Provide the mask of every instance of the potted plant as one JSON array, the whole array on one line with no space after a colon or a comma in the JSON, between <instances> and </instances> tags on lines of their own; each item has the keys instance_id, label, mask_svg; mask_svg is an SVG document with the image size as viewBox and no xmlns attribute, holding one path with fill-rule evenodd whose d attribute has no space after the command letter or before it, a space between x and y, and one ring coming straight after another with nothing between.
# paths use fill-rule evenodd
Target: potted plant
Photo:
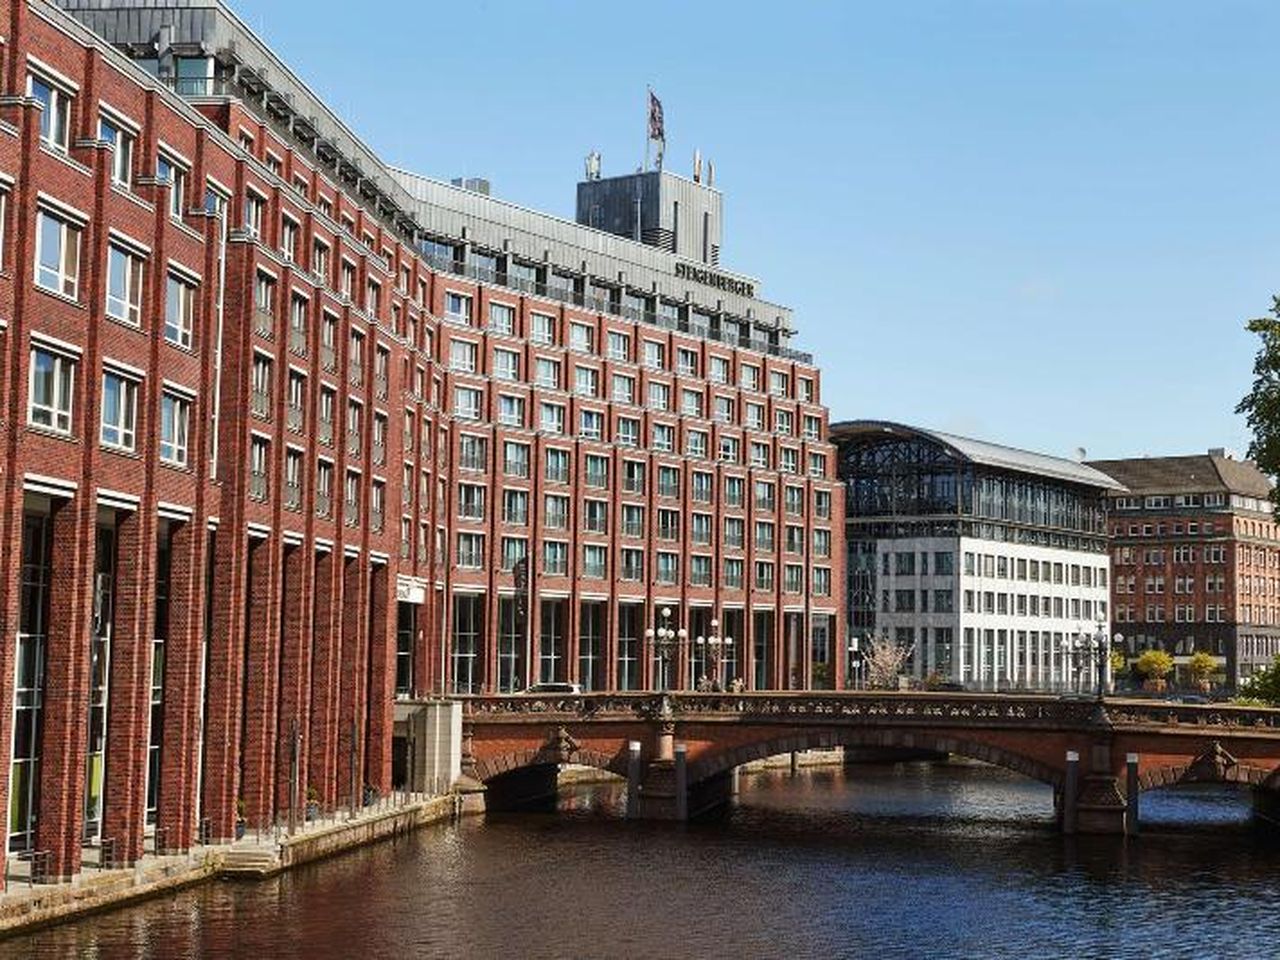
<instances>
[{"instance_id":1,"label":"potted plant","mask_svg":"<svg viewBox=\"0 0 1280 960\"><path fill-rule=\"evenodd\" d=\"M243 797L238 797L235 806L236 813L235 830L235 836L237 840L243 838L246 832L245 809L245 803Z\"/></svg>"},{"instance_id":2,"label":"potted plant","mask_svg":"<svg viewBox=\"0 0 1280 960\"><path fill-rule=\"evenodd\" d=\"M1197 651L1190 658L1188 664L1188 671L1193 685L1199 692L1206 693L1210 690L1210 679L1217 668L1216 658L1206 651Z\"/></svg>"},{"instance_id":3,"label":"potted plant","mask_svg":"<svg viewBox=\"0 0 1280 960\"><path fill-rule=\"evenodd\" d=\"M1138 658L1134 666L1138 673L1145 678L1143 685L1144 689L1154 692L1163 692L1167 687L1166 677L1173 671L1173 659L1165 650L1151 649L1143 652Z\"/></svg>"},{"instance_id":4,"label":"potted plant","mask_svg":"<svg viewBox=\"0 0 1280 960\"><path fill-rule=\"evenodd\" d=\"M305 819L308 821L314 821L319 815L319 794L315 787L308 785L306 792L306 798Z\"/></svg>"}]
</instances>

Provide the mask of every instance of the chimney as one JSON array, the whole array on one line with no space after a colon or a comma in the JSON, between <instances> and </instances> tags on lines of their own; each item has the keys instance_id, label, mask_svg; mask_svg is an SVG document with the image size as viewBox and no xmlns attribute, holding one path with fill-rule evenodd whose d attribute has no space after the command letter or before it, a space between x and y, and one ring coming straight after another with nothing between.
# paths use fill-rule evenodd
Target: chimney
<instances>
[{"instance_id":1,"label":"chimney","mask_svg":"<svg viewBox=\"0 0 1280 960\"><path fill-rule=\"evenodd\" d=\"M1223 447L1209 448L1208 452L1208 456L1221 458L1229 460L1236 460L1235 452Z\"/></svg>"}]
</instances>

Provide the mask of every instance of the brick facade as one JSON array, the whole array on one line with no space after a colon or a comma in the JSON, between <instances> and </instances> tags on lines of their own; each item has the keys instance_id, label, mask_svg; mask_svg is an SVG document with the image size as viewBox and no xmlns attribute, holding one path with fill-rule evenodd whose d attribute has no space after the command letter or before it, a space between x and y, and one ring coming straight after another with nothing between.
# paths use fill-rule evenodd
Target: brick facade
<instances>
[{"instance_id":1,"label":"brick facade","mask_svg":"<svg viewBox=\"0 0 1280 960\"><path fill-rule=\"evenodd\" d=\"M528 637L509 687L528 681L541 662L543 604L563 605L554 678L605 687L619 683L619 618L628 615L639 634L633 686L654 684L653 656L642 635L666 604L679 623L710 634L710 617L738 624L736 673L752 685L759 612L771 688L841 683L841 669L815 678L815 656L839 664L843 640L843 509L816 368L799 361L440 272L346 180L234 96L186 102L44 0L5 3L0 48L0 369L3 514L0 518L0 796L9 797L24 615L25 577L48 576L32 831L8 845L49 851L53 876L75 875L82 855L92 673L85 640L95 629L108 638L101 824L89 841L113 840L119 861L139 859L152 821L166 850L233 836L238 815L252 825L271 824L311 787L326 805L392 786L393 696L499 688L500 598L515 596L514 574L500 562L503 535L528 538ZM68 422L35 422L32 364L37 347L73 370ZM47 213L75 237L74 288L55 289L36 266ZM455 649L457 597L482 597L473 669L462 683ZM134 316L107 304L120 285L107 268L113 246L142 262ZM53 544L45 563L23 564L25 517L49 524ZM133 139L128 177L113 179L114 148L102 137L104 119ZM131 385L133 414L115 416L103 388L107 373ZM529 445L529 476L508 477L501 457L506 440ZM601 613L595 662L579 648L585 603ZM485 329L490 300L515 308L511 334ZM505 522L503 490L527 491L527 522ZM460 517L460 483L485 488L481 516ZM474 418L456 415L455 388L477 388L484 399ZM448 292L471 297L472 324L445 319ZM497 348L518 353L520 374L501 383L494 368ZM499 423L500 394L525 398L522 423ZM539 429L543 399L564 408L563 434ZM476 345L475 370L450 369L454 340ZM459 566L459 533L482 533L482 555ZM634 378L633 402L615 401L608 385L614 372ZM544 542L567 542L564 571L542 565ZM675 682L692 683L691 641L676 653ZM668 411L645 407L650 381L670 386ZM161 412L187 412L183 455ZM622 580L622 549L642 551L644 572ZM404 596L415 602L407 649L397 649ZM575 366L595 370L594 397L574 393ZM556 344L534 344L534 315L551 317ZM559 382L535 385L537 359L559 361ZM629 353L609 358L604 348L611 330L630 336ZM591 351L566 346L573 322L591 329ZM780 541L787 521L803 529L800 547L789 557ZM582 410L604 415L599 438L579 433ZM657 552L679 557L672 582L658 582ZM757 546L751 527L766 518L776 525L774 544ZM567 516L548 522L545 494L567 496ZM695 512L710 517L706 542L694 543L688 525ZM752 439L768 446L768 466L752 466L744 453ZM642 528L623 530L621 505L643 506ZM695 586L689 574L693 555L709 557L710 577ZM670 452L652 449L654 425L675 429ZM661 539L657 510L673 510L681 529ZM662 344L661 370L642 364L643 342ZM605 568L586 569L584 545L605 546ZM753 590L755 561L774 563L771 584ZM640 490L622 490L624 462L639 463ZM732 464L715 459L724 435L744 451ZM743 560L743 584L725 585L725 559ZM619 438L620 417L641 421L635 446ZM608 463L603 485L588 482L588 455ZM466 436L484 438L484 461L462 456ZM96 555L98 529L114 533L114 557ZM742 422L746 402L764 409L760 430ZM605 501L605 520L586 522L587 498ZM726 542L725 518L742 519L743 540ZM810 647L816 617L827 617L820 655ZM113 417L130 429L105 443L104 420ZM697 391L700 410L679 412L683 389ZM715 397L733 401L734 414L714 421ZM757 480L773 484L771 503L754 503ZM62 105L70 112L65 145L55 141ZM48 112L30 78L57 91ZM723 495L727 478L742 480L740 503ZM675 488L658 490L662 466L675 468ZM570 459L566 476L547 468L562 449ZM724 382L711 382L711 357L727 363ZM190 289L189 329L183 328L180 289ZM689 452L689 432L705 433L706 450ZM778 469L784 449L796 452L794 473ZM157 176L160 159L182 172L172 181ZM813 530L827 530L825 555L815 554ZM409 657L408 682L396 688L400 657ZM802 568L800 582L783 583L786 563ZM821 568L829 584L815 596L813 570ZM674 359L683 347L695 360L682 371ZM756 369L757 387L742 386L746 367ZM802 436L805 415L820 426Z\"/></svg>"}]
</instances>

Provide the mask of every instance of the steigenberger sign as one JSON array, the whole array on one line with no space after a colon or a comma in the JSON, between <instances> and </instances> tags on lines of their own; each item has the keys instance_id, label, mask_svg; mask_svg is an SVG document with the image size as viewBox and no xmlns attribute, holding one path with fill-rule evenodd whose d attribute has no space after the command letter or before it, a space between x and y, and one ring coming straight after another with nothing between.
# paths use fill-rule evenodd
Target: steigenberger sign
<instances>
[{"instance_id":1,"label":"steigenberger sign","mask_svg":"<svg viewBox=\"0 0 1280 960\"><path fill-rule=\"evenodd\" d=\"M698 283L754 299L754 283L682 262L677 262L675 269L675 276L679 279L689 280Z\"/></svg>"}]
</instances>

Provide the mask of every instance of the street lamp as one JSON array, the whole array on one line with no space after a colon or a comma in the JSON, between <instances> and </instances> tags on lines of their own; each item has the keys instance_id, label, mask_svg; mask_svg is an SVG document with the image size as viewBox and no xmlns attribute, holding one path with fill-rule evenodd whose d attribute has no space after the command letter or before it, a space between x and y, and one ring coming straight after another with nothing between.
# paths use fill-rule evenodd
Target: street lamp
<instances>
[{"instance_id":1,"label":"street lamp","mask_svg":"<svg viewBox=\"0 0 1280 960\"><path fill-rule=\"evenodd\" d=\"M667 680L667 663L675 647L687 638L687 632L684 628L672 629L670 625L672 613L670 608L665 606L660 610L661 623L655 628L646 629L646 637L653 645L660 662L660 689L664 692L668 689Z\"/></svg>"},{"instance_id":2,"label":"street lamp","mask_svg":"<svg viewBox=\"0 0 1280 960\"><path fill-rule=\"evenodd\" d=\"M710 622L710 636L698 636L694 641L700 651L704 652L704 659L709 665L711 689L718 692L722 689L719 672L722 653L726 654L733 644L733 639L729 637L720 637L719 632L719 620L714 618Z\"/></svg>"},{"instance_id":3,"label":"street lamp","mask_svg":"<svg viewBox=\"0 0 1280 960\"><path fill-rule=\"evenodd\" d=\"M847 649L849 657L848 680L855 690L860 687L861 671L864 659L864 654L859 648L859 639L856 635L849 639L849 645Z\"/></svg>"},{"instance_id":4,"label":"street lamp","mask_svg":"<svg viewBox=\"0 0 1280 960\"><path fill-rule=\"evenodd\" d=\"M1084 692L1079 688L1084 666L1089 663L1093 664L1096 681L1096 699L1101 702L1105 693L1105 685L1111 649L1111 641L1106 632L1105 624L1099 621L1095 632L1089 634L1083 625L1079 626L1074 636L1069 635L1063 638L1062 645L1064 670L1069 662L1075 677L1077 692ZM1123 642L1123 637L1117 633L1115 640L1117 644Z\"/></svg>"}]
</instances>

